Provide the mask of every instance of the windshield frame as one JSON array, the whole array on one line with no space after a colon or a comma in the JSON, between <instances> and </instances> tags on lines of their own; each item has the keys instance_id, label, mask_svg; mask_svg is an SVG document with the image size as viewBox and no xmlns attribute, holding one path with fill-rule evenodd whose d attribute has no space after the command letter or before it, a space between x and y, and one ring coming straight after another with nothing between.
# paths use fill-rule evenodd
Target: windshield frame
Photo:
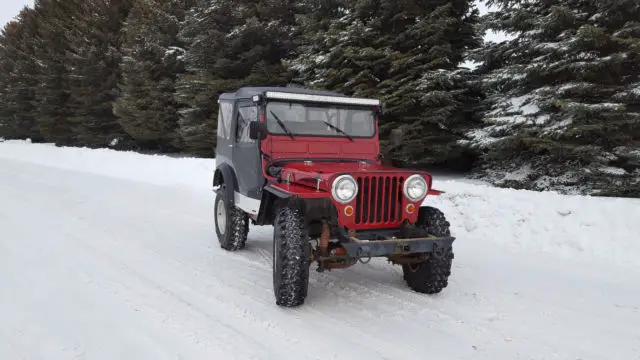
<instances>
[{"instance_id":1,"label":"windshield frame","mask_svg":"<svg viewBox=\"0 0 640 360\"><path fill-rule=\"evenodd\" d=\"M273 100L265 101L263 105L264 122L266 128L267 134L271 136L286 137L291 138L290 135L285 132L272 132L269 128L269 122L272 121L277 125L277 123L274 119L270 120L269 107L269 103L292 104L299 104L305 106L320 108L331 108L341 110L353 110L371 112L372 116L372 123L373 129L372 134L368 136L349 134L349 135L353 140L360 139L374 139L378 134L378 111L377 107L369 105L359 105L332 103L322 103L294 100L279 100ZM291 131L295 138L301 137L305 138L307 137L341 139L349 140L348 136L337 131L332 134L308 134ZM281 129L278 125L277 127Z\"/></svg>"}]
</instances>

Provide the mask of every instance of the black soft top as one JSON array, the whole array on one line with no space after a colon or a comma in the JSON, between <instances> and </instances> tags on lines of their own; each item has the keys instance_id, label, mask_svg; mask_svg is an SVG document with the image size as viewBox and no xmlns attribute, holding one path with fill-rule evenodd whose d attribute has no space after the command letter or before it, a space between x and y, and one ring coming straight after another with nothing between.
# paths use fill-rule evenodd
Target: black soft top
<instances>
[{"instance_id":1,"label":"black soft top","mask_svg":"<svg viewBox=\"0 0 640 360\"><path fill-rule=\"evenodd\" d=\"M337 96L346 97L346 95L339 93L327 91L304 89L306 88L286 87L243 87L232 93L224 93L219 96L220 100L251 99L255 95L260 95L267 91L276 92L283 92L299 94L312 95Z\"/></svg>"}]
</instances>

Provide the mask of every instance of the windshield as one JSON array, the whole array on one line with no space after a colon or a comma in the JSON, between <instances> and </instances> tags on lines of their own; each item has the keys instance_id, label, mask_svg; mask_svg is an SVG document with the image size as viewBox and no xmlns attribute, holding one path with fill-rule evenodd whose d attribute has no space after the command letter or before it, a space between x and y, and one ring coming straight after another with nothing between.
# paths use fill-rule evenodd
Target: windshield
<instances>
[{"instance_id":1,"label":"windshield","mask_svg":"<svg viewBox=\"0 0 640 360\"><path fill-rule=\"evenodd\" d=\"M292 102L268 102L266 110L267 126L269 133L287 136L287 130L293 135L307 136L348 137L352 138L361 137L371 138L375 133L375 115L373 110L365 108L330 104L307 104Z\"/></svg>"}]
</instances>

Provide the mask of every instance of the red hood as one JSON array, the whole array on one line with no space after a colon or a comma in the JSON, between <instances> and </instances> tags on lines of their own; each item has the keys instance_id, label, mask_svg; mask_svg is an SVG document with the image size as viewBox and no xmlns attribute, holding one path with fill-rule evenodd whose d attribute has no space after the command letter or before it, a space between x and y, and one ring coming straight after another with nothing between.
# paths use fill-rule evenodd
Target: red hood
<instances>
[{"instance_id":1,"label":"red hood","mask_svg":"<svg viewBox=\"0 0 640 360\"><path fill-rule=\"evenodd\" d=\"M414 174L422 174L431 188L431 177L428 173L420 171L414 171L376 164L360 162L310 162L295 162L287 163L283 168L281 175L282 180L296 183L313 187L319 186L320 190L329 191L334 178L340 175L347 174L357 177L359 175L394 175L407 177Z\"/></svg>"}]
</instances>

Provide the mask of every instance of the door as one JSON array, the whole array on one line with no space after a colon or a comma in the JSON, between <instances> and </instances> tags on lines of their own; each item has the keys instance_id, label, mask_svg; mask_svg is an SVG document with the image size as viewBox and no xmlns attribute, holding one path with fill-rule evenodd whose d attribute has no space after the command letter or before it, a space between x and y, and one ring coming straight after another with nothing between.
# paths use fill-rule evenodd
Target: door
<instances>
[{"instance_id":1,"label":"door","mask_svg":"<svg viewBox=\"0 0 640 360\"><path fill-rule=\"evenodd\" d=\"M232 125L232 119L234 112L234 102L227 100L222 100L219 104L216 149L216 166L219 167L223 164L232 164L232 150L235 140Z\"/></svg>"},{"instance_id":2,"label":"door","mask_svg":"<svg viewBox=\"0 0 640 360\"><path fill-rule=\"evenodd\" d=\"M235 143L233 147L233 162L238 180L239 192L236 202L238 206L249 213L258 213L260 203L262 187L264 183L264 179L261 166L261 160L259 148L259 142L250 138L249 134L249 124L254 121L258 121L258 108L256 104L250 101L237 103L234 116L235 130Z\"/></svg>"}]
</instances>

